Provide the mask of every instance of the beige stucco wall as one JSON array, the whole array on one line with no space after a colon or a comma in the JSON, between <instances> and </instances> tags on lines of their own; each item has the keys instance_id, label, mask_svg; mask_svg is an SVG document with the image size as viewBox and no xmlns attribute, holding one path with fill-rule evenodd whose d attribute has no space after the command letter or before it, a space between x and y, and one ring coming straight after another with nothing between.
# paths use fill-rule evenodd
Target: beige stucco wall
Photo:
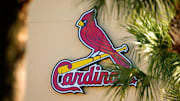
<instances>
[{"instance_id":1,"label":"beige stucco wall","mask_svg":"<svg viewBox=\"0 0 180 101\"><path fill-rule=\"evenodd\" d=\"M82 13L89 9L88 7L80 5L82 4L77 5L76 0L38 0L34 0L31 5L30 9L29 29L29 37L27 49L27 81L26 86L25 101L109 101L109 99L103 97L107 90L107 87L84 87L85 94L61 94L57 93L52 89L50 79L53 68L58 61L64 59L68 59L72 60L84 57L88 55L91 51L87 48L79 41L77 32L78 28L74 26L76 22ZM116 20L104 20L106 21L101 21L101 25L105 30L115 45L116 46L120 46L122 43L121 39L125 36L127 36L127 32L117 26ZM134 95L135 89L133 86L126 101L134 101Z\"/></svg>"}]
</instances>

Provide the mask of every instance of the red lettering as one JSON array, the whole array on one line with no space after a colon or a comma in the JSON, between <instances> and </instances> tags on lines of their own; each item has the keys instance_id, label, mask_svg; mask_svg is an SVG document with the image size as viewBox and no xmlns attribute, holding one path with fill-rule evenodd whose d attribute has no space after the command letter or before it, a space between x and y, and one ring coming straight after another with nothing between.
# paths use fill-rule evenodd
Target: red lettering
<instances>
[{"instance_id":1,"label":"red lettering","mask_svg":"<svg viewBox=\"0 0 180 101\"><path fill-rule=\"evenodd\" d=\"M92 79L92 78L94 71L94 67L91 67L90 71L86 73L85 74L83 79L83 83L86 84L93 84Z\"/></svg>"},{"instance_id":2,"label":"red lettering","mask_svg":"<svg viewBox=\"0 0 180 101\"><path fill-rule=\"evenodd\" d=\"M64 86L65 85L72 85L72 79L73 73L69 73L65 74L65 75L63 79L62 85Z\"/></svg>"}]
</instances>

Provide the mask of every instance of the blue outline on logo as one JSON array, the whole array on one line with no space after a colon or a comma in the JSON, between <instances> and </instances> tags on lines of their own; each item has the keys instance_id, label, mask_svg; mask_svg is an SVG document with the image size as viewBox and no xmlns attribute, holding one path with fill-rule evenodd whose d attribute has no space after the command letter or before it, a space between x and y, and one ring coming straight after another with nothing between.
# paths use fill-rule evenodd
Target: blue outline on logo
<instances>
[{"instance_id":1,"label":"blue outline on logo","mask_svg":"<svg viewBox=\"0 0 180 101\"><path fill-rule=\"evenodd\" d=\"M80 36L80 32L82 28L82 27L78 25L79 21L81 21L82 18L87 14L93 11L95 11L94 18L96 27L98 27L103 33L111 45L114 50L116 50L120 49L124 47L126 47L127 50L123 50L119 52L118 53L130 63L130 67L128 68L131 68L131 61L122 54L120 53L123 52L128 52L128 46L125 44L124 43L121 47L115 48L110 39L102 28L98 25L96 17L96 10L94 9L92 9L82 14L79 19L76 23L75 25L78 27L79 27L78 34L79 40L87 47L93 51L86 57L79 59L78 59L72 62L82 61L81 60L87 59L91 56L93 55L94 51L94 49L86 44L81 38ZM59 67L57 67L60 63L65 62L73 63L69 60L62 60L58 62L55 66L52 73L51 78L51 83L52 87L56 92L61 93L70 93L68 92L75 93L84 93L83 89L80 87L87 86L85 85L79 87L80 91L71 91L73 90L65 91L60 91L55 88L53 82L53 77L55 70ZM109 54L108 56L104 57L99 60L94 61L78 68L68 72L76 71L80 72L77 70L79 70L92 64L102 60L106 58L110 57L113 63L116 64L115 62ZM128 84L131 86L137 86L137 83L139 80L134 84L135 83ZM58 76L57 80L59 80L59 76L63 75L62 74L58 74ZM95 64L91 66L97 65ZM135 79L137 79L136 76ZM58 85L60 86L59 83Z\"/></svg>"},{"instance_id":2,"label":"blue outline on logo","mask_svg":"<svg viewBox=\"0 0 180 101\"><path fill-rule=\"evenodd\" d=\"M82 27L78 25L78 24L85 15L89 13L94 11L95 12L94 17L96 27L97 27L102 31L106 38L109 42L114 50L118 50L116 49L115 49L113 44L112 43L110 39L102 28L98 25L96 17L96 9L92 9L88 11L87 11L81 15L79 19L76 23L76 26L79 27L78 34L79 40L87 47L93 51L90 53L88 57L92 56L94 52L94 48L93 48L88 45L81 39L80 32L82 28ZM122 52L117 52L130 63L130 67L128 68L131 68L131 61L126 57L122 54L120 53ZM115 64L116 64L112 57L109 55L109 56L113 62ZM125 44L123 46L122 44L122 48L124 46L129 47ZM128 47L127 49L126 53L128 51Z\"/></svg>"}]
</instances>

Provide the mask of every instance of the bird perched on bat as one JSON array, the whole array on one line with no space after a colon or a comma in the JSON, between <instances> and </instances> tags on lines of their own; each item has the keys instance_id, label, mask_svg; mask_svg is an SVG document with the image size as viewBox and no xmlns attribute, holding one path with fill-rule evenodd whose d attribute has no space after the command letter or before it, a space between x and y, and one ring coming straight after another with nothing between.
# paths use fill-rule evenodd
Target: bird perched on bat
<instances>
[{"instance_id":1,"label":"bird perched on bat","mask_svg":"<svg viewBox=\"0 0 180 101\"><path fill-rule=\"evenodd\" d=\"M89 48L92 49L92 52L91 56L93 56L92 54L96 54L102 52L110 55L110 57L114 64L117 64L124 67L129 68L130 66L130 62L120 53L116 52L116 51L113 45L110 40L107 36L105 32L102 29L97 23L96 16L96 11L97 10L93 9L92 10L85 12L80 18L75 25L79 27L79 36L80 40Z\"/></svg>"}]
</instances>

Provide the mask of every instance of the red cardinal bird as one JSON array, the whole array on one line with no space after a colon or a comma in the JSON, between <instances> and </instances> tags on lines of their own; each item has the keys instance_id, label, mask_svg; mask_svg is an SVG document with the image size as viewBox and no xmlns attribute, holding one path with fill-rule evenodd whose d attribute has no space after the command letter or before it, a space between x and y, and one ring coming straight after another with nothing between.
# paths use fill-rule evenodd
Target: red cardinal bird
<instances>
[{"instance_id":1,"label":"red cardinal bird","mask_svg":"<svg viewBox=\"0 0 180 101\"><path fill-rule=\"evenodd\" d=\"M115 51L115 47L114 49L113 45L110 40L106 35L106 34L99 25L98 25L95 17L96 11L97 10L93 9L92 10L85 12L80 18L75 25L79 27L79 37L82 42L89 48L92 49L92 53L103 52L109 54L111 59L114 63L124 67L129 68L130 66L130 62L121 54Z\"/></svg>"}]
</instances>

